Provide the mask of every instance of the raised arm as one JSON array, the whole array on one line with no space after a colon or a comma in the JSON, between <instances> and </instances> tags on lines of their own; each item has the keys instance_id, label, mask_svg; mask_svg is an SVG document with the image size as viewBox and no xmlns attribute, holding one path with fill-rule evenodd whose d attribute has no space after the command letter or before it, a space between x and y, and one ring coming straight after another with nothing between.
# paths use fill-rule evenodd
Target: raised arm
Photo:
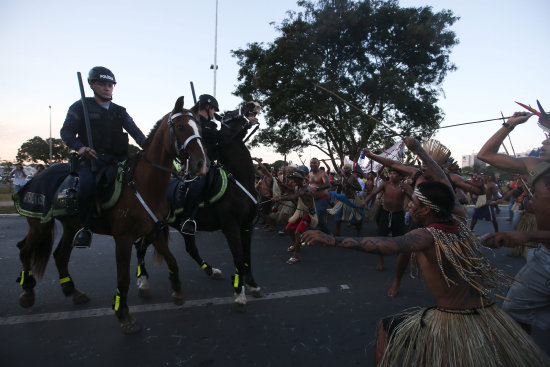
<instances>
[{"instance_id":1,"label":"raised arm","mask_svg":"<svg viewBox=\"0 0 550 367\"><path fill-rule=\"evenodd\" d=\"M306 231L301 237L302 241L306 244L320 243L325 245L353 249L380 255L392 255L404 252L406 253L423 251L433 246L433 238L427 230L423 229L416 229L402 236L396 237L336 237L317 230Z\"/></svg>"},{"instance_id":2,"label":"raised arm","mask_svg":"<svg viewBox=\"0 0 550 367\"><path fill-rule=\"evenodd\" d=\"M414 167L404 165L400 162L377 155L373 154L370 150L365 148L364 150L366 157L378 162L387 167L389 167L399 172L404 176L412 176L418 171Z\"/></svg>"},{"instance_id":3,"label":"raised arm","mask_svg":"<svg viewBox=\"0 0 550 367\"><path fill-rule=\"evenodd\" d=\"M495 167L509 171L524 173L528 173L528 168L526 167L524 158L517 158L504 154L499 154L498 151L504 140L515 127L527 121L531 116L533 115L527 112L516 112L482 147L477 156L481 160Z\"/></svg>"}]
</instances>

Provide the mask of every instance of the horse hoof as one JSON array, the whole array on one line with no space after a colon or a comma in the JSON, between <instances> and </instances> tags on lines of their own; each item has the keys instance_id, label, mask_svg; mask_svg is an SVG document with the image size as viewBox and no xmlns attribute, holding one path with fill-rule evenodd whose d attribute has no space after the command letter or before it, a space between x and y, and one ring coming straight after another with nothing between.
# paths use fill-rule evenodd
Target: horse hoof
<instances>
[{"instance_id":1,"label":"horse hoof","mask_svg":"<svg viewBox=\"0 0 550 367\"><path fill-rule=\"evenodd\" d=\"M138 295L142 298L149 298L150 296L150 290L148 280L146 276L139 276L136 282L138 287Z\"/></svg>"},{"instance_id":2,"label":"horse hoof","mask_svg":"<svg viewBox=\"0 0 550 367\"><path fill-rule=\"evenodd\" d=\"M213 268L212 270L211 279L216 280L223 280L224 278L224 276L221 270L216 268Z\"/></svg>"},{"instance_id":3,"label":"horse hoof","mask_svg":"<svg viewBox=\"0 0 550 367\"><path fill-rule=\"evenodd\" d=\"M140 332L143 328L141 324L140 324L132 317L129 318L131 319L124 321L120 321L121 330L124 334L129 335L135 334Z\"/></svg>"},{"instance_id":4,"label":"horse hoof","mask_svg":"<svg viewBox=\"0 0 550 367\"><path fill-rule=\"evenodd\" d=\"M77 289L75 289L72 295L72 299L74 304L82 304L86 303L90 301L90 298L83 292Z\"/></svg>"},{"instance_id":5,"label":"horse hoof","mask_svg":"<svg viewBox=\"0 0 550 367\"><path fill-rule=\"evenodd\" d=\"M184 303L184 296L182 291L173 291L171 295L172 298L174 303L179 306L183 305Z\"/></svg>"},{"instance_id":6,"label":"horse hoof","mask_svg":"<svg viewBox=\"0 0 550 367\"><path fill-rule=\"evenodd\" d=\"M28 308L34 305L35 301L35 298L34 291L30 290L32 291L26 291L22 293L19 297L19 302L20 306L24 308Z\"/></svg>"},{"instance_id":7,"label":"horse hoof","mask_svg":"<svg viewBox=\"0 0 550 367\"><path fill-rule=\"evenodd\" d=\"M245 313L246 311L246 304L242 304L242 303L235 302L234 305L234 309L239 313Z\"/></svg>"},{"instance_id":8,"label":"horse hoof","mask_svg":"<svg viewBox=\"0 0 550 367\"><path fill-rule=\"evenodd\" d=\"M264 297L264 294L261 288L262 287L257 286L253 287L254 286L248 286L247 284L247 288L249 292L252 296L256 298L260 298Z\"/></svg>"}]
</instances>

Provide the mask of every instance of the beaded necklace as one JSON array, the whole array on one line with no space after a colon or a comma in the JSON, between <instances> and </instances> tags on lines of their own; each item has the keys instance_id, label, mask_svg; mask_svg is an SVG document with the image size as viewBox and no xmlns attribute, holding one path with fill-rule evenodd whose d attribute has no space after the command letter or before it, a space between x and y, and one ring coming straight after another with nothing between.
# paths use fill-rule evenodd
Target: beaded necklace
<instances>
[{"instance_id":1,"label":"beaded necklace","mask_svg":"<svg viewBox=\"0 0 550 367\"><path fill-rule=\"evenodd\" d=\"M455 220L456 225L450 226L441 225L434 223L426 227L434 239L436 256L440 270L448 287L457 283L446 275L442 263L442 256L444 256L455 269L461 278L465 280L469 285L478 291L481 295L486 296L490 293L492 293L491 289L498 288L502 286L510 286L514 280L492 264L481 251L482 246L480 241L461 221ZM495 296L502 299L506 298L495 294Z\"/></svg>"}]
</instances>

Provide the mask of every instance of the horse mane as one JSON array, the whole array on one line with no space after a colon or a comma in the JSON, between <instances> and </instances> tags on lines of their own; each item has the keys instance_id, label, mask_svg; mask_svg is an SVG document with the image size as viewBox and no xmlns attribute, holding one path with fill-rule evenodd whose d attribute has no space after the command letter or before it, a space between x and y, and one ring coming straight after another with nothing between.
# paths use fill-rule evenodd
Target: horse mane
<instances>
[{"instance_id":1,"label":"horse mane","mask_svg":"<svg viewBox=\"0 0 550 367\"><path fill-rule=\"evenodd\" d=\"M151 142L156 132L164 120L166 116L166 115L158 121L156 123L150 131L146 138L146 139L143 144L143 150L145 150Z\"/></svg>"}]
</instances>

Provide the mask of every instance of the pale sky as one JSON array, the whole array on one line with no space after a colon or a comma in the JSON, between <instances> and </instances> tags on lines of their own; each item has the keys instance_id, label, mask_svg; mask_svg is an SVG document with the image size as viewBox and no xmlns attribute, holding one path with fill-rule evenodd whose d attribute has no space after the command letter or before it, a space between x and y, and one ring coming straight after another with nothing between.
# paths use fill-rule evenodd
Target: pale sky
<instances>
[{"instance_id":1,"label":"pale sky","mask_svg":"<svg viewBox=\"0 0 550 367\"><path fill-rule=\"evenodd\" d=\"M185 96L186 106L193 105L189 82L193 80L197 94L213 93L214 77L210 65L214 63L215 27L215 0L187 1L182 0L134 1L0 0L0 69L2 73L0 88L0 160L13 160L22 143L36 135L48 139L51 113L52 137L57 138L69 106L80 98L76 74L79 70L85 78L90 68L97 65L106 66L114 72L118 83L115 88L113 101L125 107L146 135L159 118L172 109L178 96ZM461 43L452 49L451 59L459 69L449 74L442 86L443 93L439 103L446 116L441 126L500 117L501 111L507 116L522 109L513 102L518 101L535 106L538 98L546 109L550 111L550 96L545 86L550 80L550 72L547 62L550 58L548 18L550 14L550 2L546 0L503 1L443 0L401 0L401 6L432 6L434 10L449 9L461 18L452 27ZM222 110L232 110L242 101L231 94L237 83L237 60L230 55L230 51L246 47L249 42L272 42L278 35L271 22L280 23L286 16L286 10L298 10L295 0L218 0L217 77L216 95ZM453 157L460 163L461 155L475 153L502 123L497 121L440 130L434 137L451 149ZM539 147L544 137L533 116L524 126L516 128L510 135L517 153ZM252 154L270 162L283 158L268 147L253 150ZM303 151L304 160L314 156L323 157L320 152L313 148ZM291 155L289 159L297 163L297 155ZM86 86L86 96L91 96L91 90Z\"/></svg>"}]
</instances>

